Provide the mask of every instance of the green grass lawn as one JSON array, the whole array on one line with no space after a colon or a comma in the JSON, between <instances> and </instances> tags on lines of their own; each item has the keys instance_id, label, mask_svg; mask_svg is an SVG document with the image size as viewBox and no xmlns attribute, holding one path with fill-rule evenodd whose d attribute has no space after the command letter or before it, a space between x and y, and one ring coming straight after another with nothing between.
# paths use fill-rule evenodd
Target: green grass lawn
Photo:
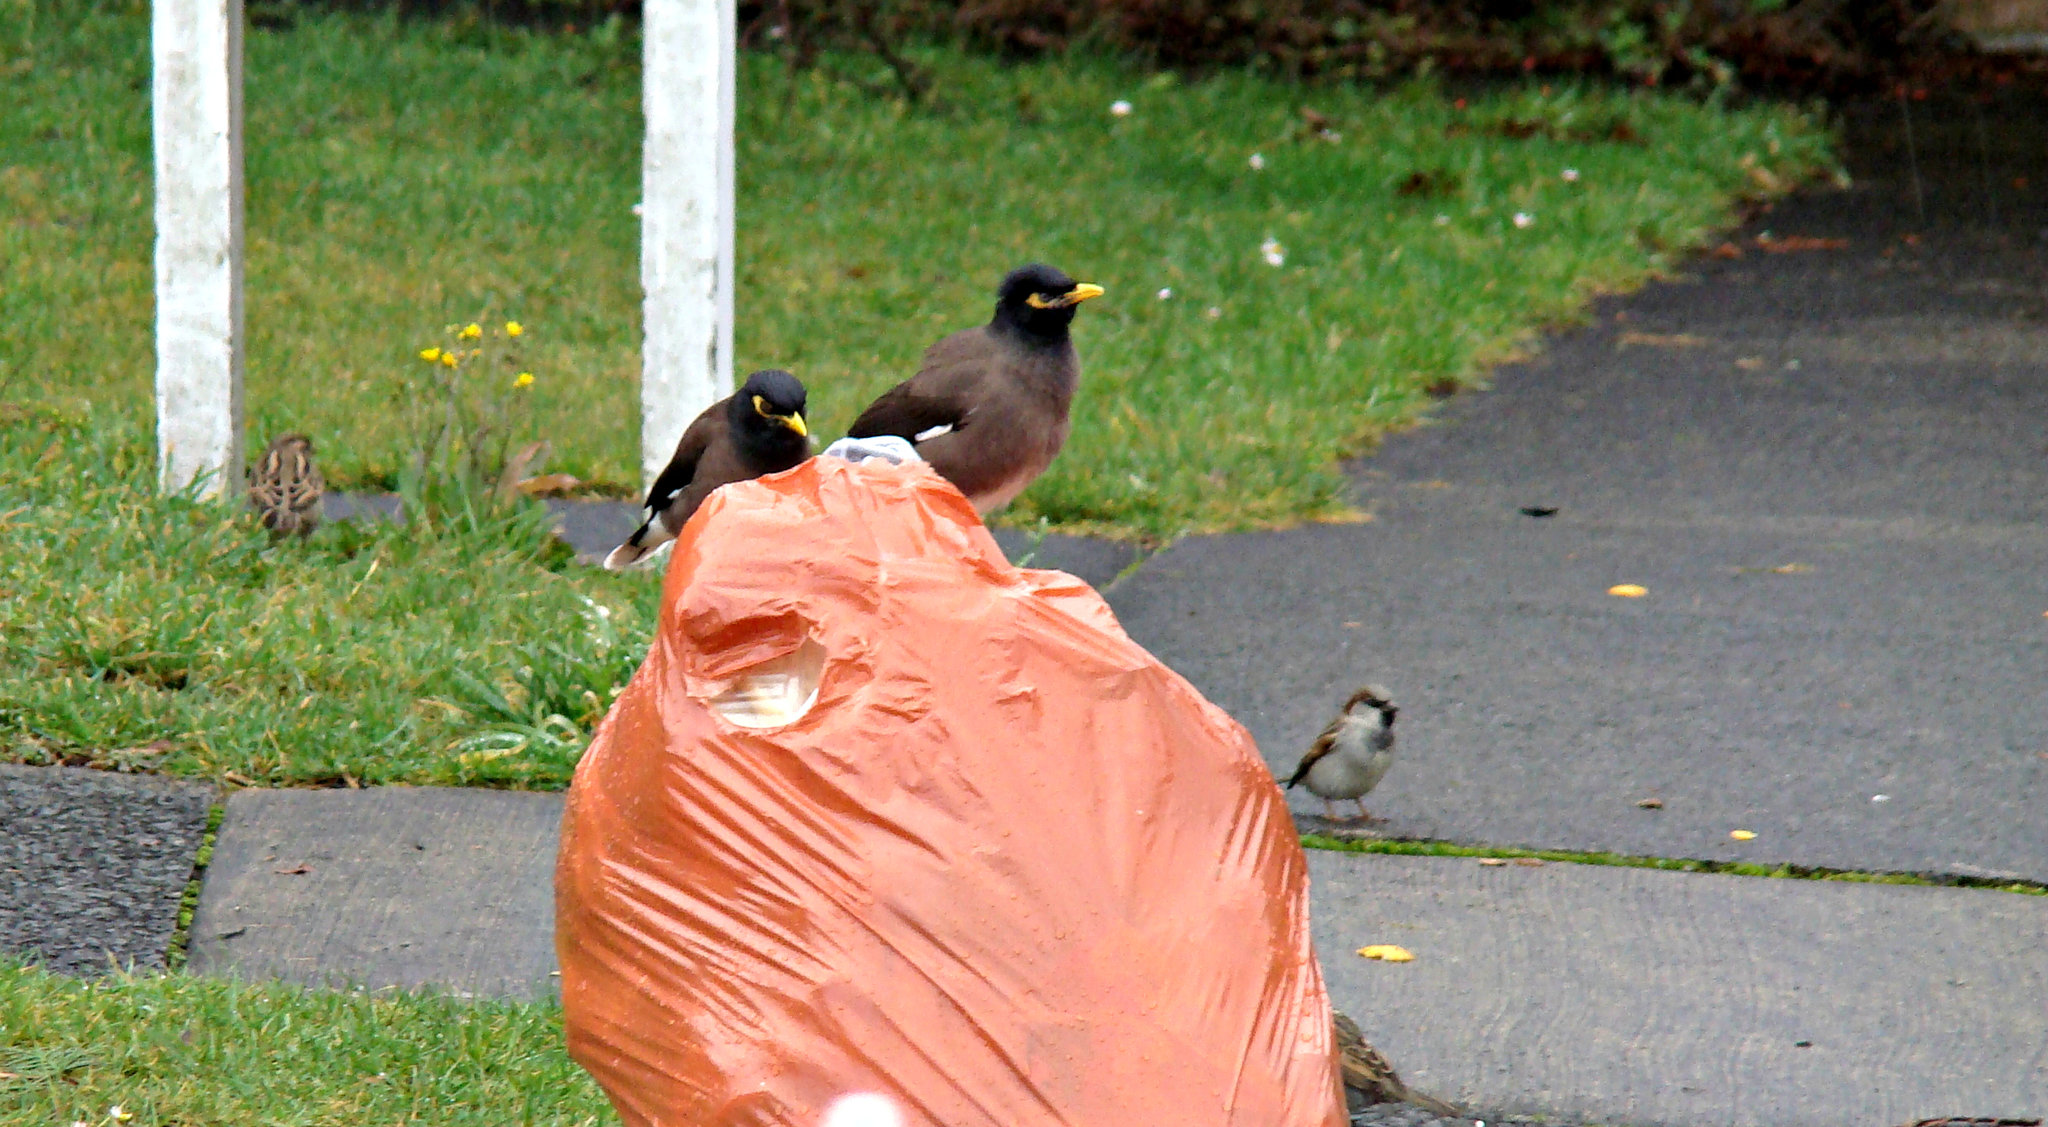
<instances>
[{"instance_id":1,"label":"green grass lawn","mask_svg":"<svg viewBox=\"0 0 2048 1127\"><path fill-rule=\"evenodd\" d=\"M216 1127L360 1127L367 1124L406 1124L415 1127L577 1125L617 1122L602 1094L563 1050L560 1011L556 1005L465 1001L392 992L371 996L171 975L117 976L86 982L0 964L0 1123L59 1127L80 1122L96 1127L166 1127L175 1123Z\"/></svg>"},{"instance_id":2,"label":"green grass lawn","mask_svg":"<svg viewBox=\"0 0 2048 1127\"><path fill-rule=\"evenodd\" d=\"M1738 194L1803 178L1827 161L1826 132L1807 114L1780 106L1719 109L1668 94L1576 86L1501 88L1461 108L1435 87L1299 89L1236 73L1185 81L1085 58L1010 66L930 48L937 104L913 109L812 71L793 78L773 56L744 57L740 92L738 365L790 367L810 383L820 437L832 437L873 394L914 371L921 349L946 331L984 320L1003 269L1043 258L1110 289L1077 324L1086 371L1068 450L1007 519L1149 538L1342 515L1344 491L1333 462L1422 409L1429 386L1470 381L1579 309L1588 293L1631 286L1729 218ZM557 450L552 465L621 493L637 485L638 64L631 36L533 34L466 24L303 14L290 30L250 30L246 44L250 449L286 427L310 430L336 483L388 484L404 453L388 418L405 367L447 322L517 318L527 325L535 430ZM33 17L0 29L0 261L0 399L49 400L104 420L144 418L150 404L151 232L147 6L28 4ZM1299 127L1304 104L1327 116L1341 140L1315 139Z\"/></svg>"},{"instance_id":3,"label":"green grass lawn","mask_svg":"<svg viewBox=\"0 0 2048 1127\"><path fill-rule=\"evenodd\" d=\"M1589 291L1630 285L1726 219L1741 192L1798 179L1826 162L1826 136L1812 118L1785 108L1718 109L1666 95L1593 88L1505 88L1462 107L1433 88L1300 90L1237 74L1187 81L1087 59L1008 66L932 48L938 104L914 109L757 55L742 62L739 342L741 366L788 365L811 382L817 429L828 438L943 331L985 318L997 274L1023 259L1046 258L1111 289L1078 322L1087 370L1067 453L1012 511L1014 520L1145 537L1345 515L1334 458L1417 413L1432 385L1469 380L1579 309ZM568 565L532 510L409 527L326 527L309 541L274 544L241 513L153 494L147 16L144 6L32 4L0 36L0 531L0 758L172 773L263 785L414 782L557 787L645 647L659 594L655 575L612 576ZM556 468L624 489L635 475L637 71L630 41L321 14L247 39L251 447L286 426L311 430L336 483L390 483L405 455L404 382L449 322L521 320L525 363L540 376L516 417L556 446ZM1337 142L1296 129L1306 102L1334 123Z\"/></svg>"},{"instance_id":4,"label":"green grass lawn","mask_svg":"<svg viewBox=\"0 0 2048 1127\"><path fill-rule=\"evenodd\" d=\"M154 457L144 432L115 418L0 409L0 644L0 758L148 770L258 784L425 782L552 787L564 786L589 733L645 653L658 602L658 574L617 575L569 564L534 507L478 522L324 526L308 540L277 543L243 512L153 495Z\"/></svg>"}]
</instances>

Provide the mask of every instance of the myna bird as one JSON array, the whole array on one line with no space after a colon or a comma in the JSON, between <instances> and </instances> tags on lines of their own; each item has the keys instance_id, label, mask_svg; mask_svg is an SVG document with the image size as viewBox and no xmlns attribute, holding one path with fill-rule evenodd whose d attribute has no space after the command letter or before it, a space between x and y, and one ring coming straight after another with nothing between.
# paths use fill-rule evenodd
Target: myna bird
<instances>
[{"instance_id":1,"label":"myna bird","mask_svg":"<svg viewBox=\"0 0 2048 1127\"><path fill-rule=\"evenodd\" d=\"M1404 1084L1386 1059L1366 1041L1356 1023L1342 1013L1334 1013L1333 1017L1342 1083L1347 1091L1358 1093L1366 1104L1397 1102L1417 1105L1439 1116L1458 1116L1458 1109L1442 1101L1413 1091Z\"/></svg>"},{"instance_id":2,"label":"myna bird","mask_svg":"<svg viewBox=\"0 0 2048 1127\"><path fill-rule=\"evenodd\" d=\"M1311 792L1323 799L1329 819L1337 821L1333 800L1349 800L1358 803L1359 820L1374 821L1363 805L1362 798L1374 789L1393 763L1395 738L1393 727L1398 711L1384 688L1368 684L1349 697L1339 715L1317 736L1286 785L1288 789L1305 782Z\"/></svg>"},{"instance_id":3,"label":"myna bird","mask_svg":"<svg viewBox=\"0 0 2048 1127\"><path fill-rule=\"evenodd\" d=\"M1001 284L993 318L988 324L950 334L926 350L919 373L876 399L849 427L849 438L902 437L984 515L1005 506L1049 466L1067 438L1070 406L1081 368L1068 331L1080 303L1104 293L1101 286L1076 282L1062 271L1046 265L1029 265L1011 272Z\"/></svg>"},{"instance_id":4,"label":"myna bird","mask_svg":"<svg viewBox=\"0 0 2048 1127\"><path fill-rule=\"evenodd\" d=\"M248 491L249 501L264 526L276 537L295 534L302 537L309 535L319 523L324 481L313 460L313 442L308 436L293 433L279 436L263 452L253 472Z\"/></svg>"},{"instance_id":5,"label":"myna bird","mask_svg":"<svg viewBox=\"0 0 2048 1127\"><path fill-rule=\"evenodd\" d=\"M717 487L790 469L809 456L808 430L803 414L807 399L805 386L789 372L770 369L752 373L737 393L708 407L686 429L668 466L658 475L646 499L641 524L603 560L607 570L624 570L675 538L696 509Z\"/></svg>"}]
</instances>

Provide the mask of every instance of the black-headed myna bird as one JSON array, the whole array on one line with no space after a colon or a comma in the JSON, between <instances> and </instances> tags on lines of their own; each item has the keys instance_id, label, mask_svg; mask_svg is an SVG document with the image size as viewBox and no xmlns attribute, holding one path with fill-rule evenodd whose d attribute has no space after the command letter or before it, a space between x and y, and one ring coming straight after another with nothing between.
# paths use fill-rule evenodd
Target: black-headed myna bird
<instances>
[{"instance_id":1,"label":"black-headed myna bird","mask_svg":"<svg viewBox=\"0 0 2048 1127\"><path fill-rule=\"evenodd\" d=\"M264 526L276 537L296 534L304 538L319 524L324 481L314 462L312 440L303 434L280 435L265 449L253 471L248 491L249 501Z\"/></svg>"},{"instance_id":2,"label":"black-headed myna bird","mask_svg":"<svg viewBox=\"0 0 2048 1127\"><path fill-rule=\"evenodd\" d=\"M805 386L789 372L770 369L751 373L737 393L708 407L685 430L669 463L657 477L647 497L640 526L604 559L604 567L616 572L641 560L675 537L704 500L720 486L790 469L810 456L808 429L803 414L807 399Z\"/></svg>"},{"instance_id":3,"label":"black-headed myna bird","mask_svg":"<svg viewBox=\"0 0 2048 1127\"><path fill-rule=\"evenodd\" d=\"M1332 800L1348 800L1358 803L1359 820L1373 820L1363 805L1362 798L1376 787L1394 762L1394 724L1398 711L1384 688L1368 684L1349 697L1339 715L1316 738L1286 785L1289 789L1305 781L1310 791L1323 800L1330 819L1336 820Z\"/></svg>"},{"instance_id":4,"label":"black-headed myna bird","mask_svg":"<svg viewBox=\"0 0 2048 1127\"><path fill-rule=\"evenodd\" d=\"M1420 1106L1439 1116L1455 1116L1460 1114L1458 1109L1442 1101L1413 1091L1402 1082L1388 1061L1365 1040L1357 1024L1341 1013L1334 1013L1333 1018L1342 1084L1348 1091L1357 1093L1366 1104L1398 1102Z\"/></svg>"},{"instance_id":5,"label":"black-headed myna bird","mask_svg":"<svg viewBox=\"0 0 2048 1127\"><path fill-rule=\"evenodd\" d=\"M905 439L985 515L1006 505L1050 465L1068 435L1070 405L1081 367L1068 331L1080 303L1104 293L1100 286L1077 282L1053 266L1029 265L1011 272L1000 284L994 316L988 324L951 334L927 349L919 373L876 399L849 428L848 437L867 438L891 435Z\"/></svg>"}]
</instances>

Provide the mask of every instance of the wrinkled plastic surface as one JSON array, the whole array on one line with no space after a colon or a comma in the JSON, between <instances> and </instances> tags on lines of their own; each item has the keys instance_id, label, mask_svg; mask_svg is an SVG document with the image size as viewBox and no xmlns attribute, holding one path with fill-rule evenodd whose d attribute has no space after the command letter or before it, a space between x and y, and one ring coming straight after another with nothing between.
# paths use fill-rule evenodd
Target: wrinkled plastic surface
<instances>
[{"instance_id":1,"label":"wrinkled plastic surface","mask_svg":"<svg viewBox=\"0 0 2048 1127\"><path fill-rule=\"evenodd\" d=\"M557 937L570 1053L602 1083L628 1126L822 1125L833 1101L856 1091L890 1096L910 1127L1336 1127L1343 1122L1327 996L1309 944L1306 863L1279 793L1245 730L1125 636L1098 594L1070 575L1011 567L966 500L927 467L814 459L792 471L720 490L691 521L674 548L657 639L580 764L570 791L557 877Z\"/></svg>"}]
</instances>

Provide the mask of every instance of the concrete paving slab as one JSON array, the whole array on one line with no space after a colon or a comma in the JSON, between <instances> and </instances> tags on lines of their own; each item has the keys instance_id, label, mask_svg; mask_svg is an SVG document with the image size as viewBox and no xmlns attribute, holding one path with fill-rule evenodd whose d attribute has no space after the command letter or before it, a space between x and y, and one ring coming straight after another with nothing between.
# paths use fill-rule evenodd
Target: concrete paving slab
<instances>
[{"instance_id":1,"label":"concrete paving slab","mask_svg":"<svg viewBox=\"0 0 2048 1127\"><path fill-rule=\"evenodd\" d=\"M1383 836L2048 882L2048 694L2039 690L2048 659L2048 530L1997 530L1980 541L1951 529L1835 521L1644 522L1590 515L1536 520L1438 488L1386 501L1374 523L1188 542L1154 560L1110 594L1126 628L1250 728L1277 774L1285 774L1349 689L1367 679L1385 682L1401 705L1399 761L1369 802ZM1625 581L1649 588L1644 598L1619 599L1604 592ZM1289 796L1303 815L1321 807L1300 789Z\"/></svg>"},{"instance_id":2,"label":"concrete paving slab","mask_svg":"<svg viewBox=\"0 0 2048 1127\"><path fill-rule=\"evenodd\" d=\"M433 986L462 995L536 997L555 990L552 879L562 795L442 788L389 787L360 790L244 790L231 795L192 927L189 964L199 973L369 988Z\"/></svg>"},{"instance_id":3,"label":"concrete paving slab","mask_svg":"<svg viewBox=\"0 0 2048 1127\"><path fill-rule=\"evenodd\" d=\"M1783 880L1580 865L1484 867L1467 858L1368 856L1310 851L1314 932L1334 999L1416 1088L1482 1109L1600 1122L1693 1127L1879 1127L1950 1115L2043 1115L2048 1109L2048 898L1985 890ZM1399 964L1369 961L1353 952L1378 942L1405 946L1416 960Z\"/></svg>"},{"instance_id":4,"label":"concrete paving slab","mask_svg":"<svg viewBox=\"0 0 2048 1127\"><path fill-rule=\"evenodd\" d=\"M0 950L58 972L79 975L103 974L115 967L161 968L217 793L210 785L76 768L0 764Z\"/></svg>"}]
</instances>

